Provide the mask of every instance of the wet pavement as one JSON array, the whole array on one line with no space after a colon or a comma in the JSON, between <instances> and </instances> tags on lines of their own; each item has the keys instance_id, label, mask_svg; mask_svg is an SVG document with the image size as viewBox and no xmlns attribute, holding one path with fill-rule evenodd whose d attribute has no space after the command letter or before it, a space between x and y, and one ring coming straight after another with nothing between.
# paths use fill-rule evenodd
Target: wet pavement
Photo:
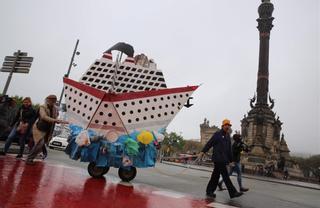
<instances>
[{"instance_id":1,"label":"wet pavement","mask_svg":"<svg viewBox=\"0 0 320 208\"><path fill-rule=\"evenodd\" d=\"M204 207L213 206L212 201L208 201L204 199L199 199L175 192L158 189L144 185L138 184L124 184L115 178L109 177L101 179L94 179L88 176L86 170L78 168L38 161L33 165L26 165L24 161L18 160L11 154L6 156L0 156L0 207L20 208L57 207L61 208L68 207L68 208L75 207L79 208L84 207L102 207L106 208L110 207L151 208L179 207L187 208ZM222 206L220 203L216 207Z\"/></svg>"}]
</instances>

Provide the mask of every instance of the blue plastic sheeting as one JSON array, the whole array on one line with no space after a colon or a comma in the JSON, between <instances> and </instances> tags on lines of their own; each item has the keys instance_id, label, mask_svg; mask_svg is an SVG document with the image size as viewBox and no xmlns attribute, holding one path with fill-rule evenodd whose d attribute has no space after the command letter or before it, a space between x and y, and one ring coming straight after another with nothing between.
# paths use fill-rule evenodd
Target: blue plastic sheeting
<instances>
[{"instance_id":1,"label":"blue plastic sheeting","mask_svg":"<svg viewBox=\"0 0 320 208\"><path fill-rule=\"evenodd\" d=\"M140 133L136 131L128 135L123 135L118 138L117 141L112 143L106 140L102 136L97 141L97 137L87 146L80 147L75 141L78 134L80 134L83 129L81 127L74 125L70 125L71 134L71 138L68 147L66 148L66 152L70 157L71 159L76 160L80 159L81 162L95 162L97 166L104 167L117 167L115 168L133 166L139 168L153 167L155 166L157 151L156 153L156 148L153 142L147 145L145 145L137 141L137 135ZM137 155L128 155L126 149L125 142L130 138L138 142L139 147L139 151ZM94 131L88 129L90 140L97 135Z\"/></svg>"}]
</instances>

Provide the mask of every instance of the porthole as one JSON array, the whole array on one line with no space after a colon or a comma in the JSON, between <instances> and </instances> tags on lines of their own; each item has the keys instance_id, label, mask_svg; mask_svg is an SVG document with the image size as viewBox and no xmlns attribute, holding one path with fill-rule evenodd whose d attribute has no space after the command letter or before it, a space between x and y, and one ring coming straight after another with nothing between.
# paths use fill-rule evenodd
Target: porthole
<instances>
[{"instance_id":1,"label":"porthole","mask_svg":"<svg viewBox=\"0 0 320 208\"><path fill-rule=\"evenodd\" d=\"M77 90L76 89L74 93L77 94Z\"/></svg>"},{"instance_id":2,"label":"porthole","mask_svg":"<svg viewBox=\"0 0 320 208\"><path fill-rule=\"evenodd\" d=\"M141 113L141 109L138 109L137 112L140 113Z\"/></svg>"},{"instance_id":3,"label":"porthole","mask_svg":"<svg viewBox=\"0 0 320 208\"><path fill-rule=\"evenodd\" d=\"M174 111L171 111L172 116L174 113Z\"/></svg>"},{"instance_id":4,"label":"porthole","mask_svg":"<svg viewBox=\"0 0 320 208\"><path fill-rule=\"evenodd\" d=\"M112 122L112 126L116 126L116 123L114 122Z\"/></svg>"},{"instance_id":5,"label":"porthole","mask_svg":"<svg viewBox=\"0 0 320 208\"><path fill-rule=\"evenodd\" d=\"M84 107L85 108L88 106L85 104Z\"/></svg>"},{"instance_id":6,"label":"porthole","mask_svg":"<svg viewBox=\"0 0 320 208\"><path fill-rule=\"evenodd\" d=\"M126 114L123 110L122 115L124 116Z\"/></svg>"},{"instance_id":7,"label":"porthole","mask_svg":"<svg viewBox=\"0 0 320 208\"><path fill-rule=\"evenodd\" d=\"M170 100L170 96L167 96L167 99Z\"/></svg>"},{"instance_id":8,"label":"porthole","mask_svg":"<svg viewBox=\"0 0 320 208\"><path fill-rule=\"evenodd\" d=\"M71 97L67 98L70 100L71 100Z\"/></svg>"},{"instance_id":9,"label":"porthole","mask_svg":"<svg viewBox=\"0 0 320 208\"><path fill-rule=\"evenodd\" d=\"M143 109L146 111L148 111L148 108Z\"/></svg>"},{"instance_id":10,"label":"porthole","mask_svg":"<svg viewBox=\"0 0 320 208\"><path fill-rule=\"evenodd\" d=\"M104 104L104 107L107 108L108 108L108 104Z\"/></svg>"},{"instance_id":11,"label":"porthole","mask_svg":"<svg viewBox=\"0 0 320 208\"><path fill-rule=\"evenodd\" d=\"M164 115L167 116L167 112L164 112Z\"/></svg>"},{"instance_id":12,"label":"porthole","mask_svg":"<svg viewBox=\"0 0 320 208\"><path fill-rule=\"evenodd\" d=\"M163 102L164 98L163 97L160 98Z\"/></svg>"},{"instance_id":13,"label":"porthole","mask_svg":"<svg viewBox=\"0 0 320 208\"><path fill-rule=\"evenodd\" d=\"M90 98L90 102L94 101L93 100L93 98Z\"/></svg>"},{"instance_id":14,"label":"porthole","mask_svg":"<svg viewBox=\"0 0 320 208\"><path fill-rule=\"evenodd\" d=\"M73 102L76 103L76 99L74 99Z\"/></svg>"},{"instance_id":15,"label":"porthole","mask_svg":"<svg viewBox=\"0 0 320 208\"><path fill-rule=\"evenodd\" d=\"M133 111L131 109L130 114L133 114Z\"/></svg>"},{"instance_id":16,"label":"porthole","mask_svg":"<svg viewBox=\"0 0 320 208\"><path fill-rule=\"evenodd\" d=\"M174 105L176 104L172 103L172 107L176 106Z\"/></svg>"},{"instance_id":17,"label":"porthole","mask_svg":"<svg viewBox=\"0 0 320 208\"><path fill-rule=\"evenodd\" d=\"M161 114L159 112L158 117L161 117Z\"/></svg>"},{"instance_id":18,"label":"porthole","mask_svg":"<svg viewBox=\"0 0 320 208\"><path fill-rule=\"evenodd\" d=\"M131 123L132 122L130 118L128 121L128 123Z\"/></svg>"},{"instance_id":19,"label":"porthole","mask_svg":"<svg viewBox=\"0 0 320 208\"><path fill-rule=\"evenodd\" d=\"M179 101L178 103L179 107L181 104Z\"/></svg>"},{"instance_id":20,"label":"porthole","mask_svg":"<svg viewBox=\"0 0 320 208\"><path fill-rule=\"evenodd\" d=\"M160 104L159 109L162 109L162 106Z\"/></svg>"},{"instance_id":21,"label":"porthole","mask_svg":"<svg viewBox=\"0 0 320 208\"><path fill-rule=\"evenodd\" d=\"M70 92L74 91L72 90L74 89L70 88Z\"/></svg>"},{"instance_id":22,"label":"porthole","mask_svg":"<svg viewBox=\"0 0 320 208\"><path fill-rule=\"evenodd\" d=\"M148 118L145 116L142 118L145 120Z\"/></svg>"},{"instance_id":23,"label":"porthole","mask_svg":"<svg viewBox=\"0 0 320 208\"><path fill-rule=\"evenodd\" d=\"M78 115L80 112L80 110L77 110Z\"/></svg>"},{"instance_id":24,"label":"porthole","mask_svg":"<svg viewBox=\"0 0 320 208\"><path fill-rule=\"evenodd\" d=\"M135 102L133 101L130 103L133 105L135 105Z\"/></svg>"},{"instance_id":25,"label":"porthole","mask_svg":"<svg viewBox=\"0 0 320 208\"><path fill-rule=\"evenodd\" d=\"M103 116L103 112L100 112L99 115L102 116Z\"/></svg>"},{"instance_id":26,"label":"porthole","mask_svg":"<svg viewBox=\"0 0 320 208\"><path fill-rule=\"evenodd\" d=\"M139 100L139 103L142 104L144 102L141 100Z\"/></svg>"},{"instance_id":27,"label":"porthole","mask_svg":"<svg viewBox=\"0 0 320 208\"><path fill-rule=\"evenodd\" d=\"M96 101L96 105L97 104L100 102Z\"/></svg>"},{"instance_id":28,"label":"porthole","mask_svg":"<svg viewBox=\"0 0 320 208\"><path fill-rule=\"evenodd\" d=\"M77 109L73 108L71 109L74 111Z\"/></svg>"},{"instance_id":29,"label":"porthole","mask_svg":"<svg viewBox=\"0 0 320 208\"><path fill-rule=\"evenodd\" d=\"M92 107L90 107L89 110L90 112L92 109Z\"/></svg>"},{"instance_id":30,"label":"porthole","mask_svg":"<svg viewBox=\"0 0 320 208\"><path fill-rule=\"evenodd\" d=\"M82 102L80 100L79 104L81 107Z\"/></svg>"},{"instance_id":31,"label":"porthole","mask_svg":"<svg viewBox=\"0 0 320 208\"><path fill-rule=\"evenodd\" d=\"M68 89L68 86L65 86L65 89Z\"/></svg>"},{"instance_id":32,"label":"porthole","mask_svg":"<svg viewBox=\"0 0 320 208\"><path fill-rule=\"evenodd\" d=\"M176 95L173 96L175 100L177 97Z\"/></svg>"},{"instance_id":33,"label":"porthole","mask_svg":"<svg viewBox=\"0 0 320 208\"><path fill-rule=\"evenodd\" d=\"M127 105L127 103L122 104L126 107Z\"/></svg>"},{"instance_id":34,"label":"porthole","mask_svg":"<svg viewBox=\"0 0 320 208\"><path fill-rule=\"evenodd\" d=\"M104 121L103 124L106 125L107 125L107 121Z\"/></svg>"},{"instance_id":35,"label":"porthole","mask_svg":"<svg viewBox=\"0 0 320 208\"><path fill-rule=\"evenodd\" d=\"M85 99L89 98L87 97L89 96L85 95Z\"/></svg>"},{"instance_id":36,"label":"porthole","mask_svg":"<svg viewBox=\"0 0 320 208\"><path fill-rule=\"evenodd\" d=\"M186 97L189 97L189 94L187 92Z\"/></svg>"},{"instance_id":37,"label":"porthole","mask_svg":"<svg viewBox=\"0 0 320 208\"><path fill-rule=\"evenodd\" d=\"M152 120L154 117L153 115L150 116Z\"/></svg>"},{"instance_id":38,"label":"porthole","mask_svg":"<svg viewBox=\"0 0 320 208\"><path fill-rule=\"evenodd\" d=\"M152 110L155 110L155 107L152 107Z\"/></svg>"},{"instance_id":39,"label":"porthole","mask_svg":"<svg viewBox=\"0 0 320 208\"><path fill-rule=\"evenodd\" d=\"M90 120L90 116L88 116L87 119Z\"/></svg>"},{"instance_id":40,"label":"porthole","mask_svg":"<svg viewBox=\"0 0 320 208\"><path fill-rule=\"evenodd\" d=\"M99 122L99 120L95 120L95 123L98 124Z\"/></svg>"},{"instance_id":41,"label":"porthole","mask_svg":"<svg viewBox=\"0 0 320 208\"><path fill-rule=\"evenodd\" d=\"M63 95L66 97L67 97L67 94Z\"/></svg>"},{"instance_id":42,"label":"porthole","mask_svg":"<svg viewBox=\"0 0 320 208\"><path fill-rule=\"evenodd\" d=\"M180 98L184 97L182 96L184 95L180 94Z\"/></svg>"},{"instance_id":43,"label":"porthole","mask_svg":"<svg viewBox=\"0 0 320 208\"><path fill-rule=\"evenodd\" d=\"M118 108L119 106L119 104L116 104L115 107Z\"/></svg>"},{"instance_id":44,"label":"porthole","mask_svg":"<svg viewBox=\"0 0 320 208\"><path fill-rule=\"evenodd\" d=\"M148 103L151 101L148 99L145 101Z\"/></svg>"},{"instance_id":45,"label":"porthole","mask_svg":"<svg viewBox=\"0 0 320 208\"><path fill-rule=\"evenodd\" d=\"M136 122L139 122L139 118L136 118Z\"/></svg>"},{"instance_id":46,"label":"porthole","mask_svg":"<svg viewBox=\"0 0 320 208\"><path fill-rule=\"evenodd\" d=\"M167 105L166 103L165 108L168 108L168 104Z\"/></svg>"},{"instance_id":47,"label":"porthole","mask_svg":"<svg viewBox=\"0 0 320 208\"><path fill-rule=\"evenodd\" d=\"M85 117L85 113L83 113L82 116Z\"/></svg>"},{"instance_id":48,"label":"porthole","mask_svg":"<svg viewBox=\"0 0 320 208\"><path fill-rule=\"evenodd\" d=\"M152 99L155 101L153 102L157 102L157 99L156 98Z\"/></svg>"},{"instance_id":49,"label":"porthole","mask_svg":"<svg viewBox=\"0 0 320 208\"><path fill-rule=\"evenodd\" d=\"M108 117L112 117L112 113L108 113Z\"/></svg>"},{"instance_id":50,"label":"porthole","mask_svg":"<svg viewBox=\"0 0 320 208\"><path fill-rule=\"evenodd\" d=\"M67 108L70 108L70 105L68 105Z\"/></svg>"}]
</instances>

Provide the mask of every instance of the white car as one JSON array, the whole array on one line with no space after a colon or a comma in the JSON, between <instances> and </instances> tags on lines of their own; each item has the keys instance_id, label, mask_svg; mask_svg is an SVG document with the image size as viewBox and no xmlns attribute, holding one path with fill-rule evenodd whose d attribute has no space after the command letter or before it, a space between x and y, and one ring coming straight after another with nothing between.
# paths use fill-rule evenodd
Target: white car
<instances>
[{"instance_id":1,"label":"white car","mask_svg":"<svg viewBox=\"0 0 320 208\"><path fill-rule=\"evenodd\" d=\"M62 134L60 135L56 135L58 136L53 137L49 143L49 147L50 149L54 149L57 148L55 149L65 150L68 144L67 140L67 136Z\"/></svg>"}]
</instances>

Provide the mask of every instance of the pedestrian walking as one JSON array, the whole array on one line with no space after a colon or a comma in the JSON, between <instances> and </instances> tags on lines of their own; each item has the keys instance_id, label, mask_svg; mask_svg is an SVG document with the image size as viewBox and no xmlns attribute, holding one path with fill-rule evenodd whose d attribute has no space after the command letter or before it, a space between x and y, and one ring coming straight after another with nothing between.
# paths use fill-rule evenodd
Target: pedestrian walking
<instances>
[{"instance_id":1,"label":"pedestrian walking","mask_svg":"<svg viewBox=\"0 0 320 208\"><path fill-rule=\"evenodd\" d=\"M206 189L206 193L208 197L216 197L215 193L214 193L217 187L219 180L220 175L222 175L223 180L227 187L229 194L230 198L238 197L242 195L243 193L236 190L231 181L227 170L227 166L232 160L231 143L230 139L230 135L231 125L230 120L226 119L222 121L222 129L213 134L211 138L206 144L197 157L202 158L205 153L211 148L213 148L212 160L214 163L214 168L210 179Z\"/></svg>"},{"instance_id":2,"label":"pedestrian walking","mask_svg":"<svg viewBox=\"0 0 320 208\"><path fill-rule=\"evenodd\" d=\"M234 134L233 137L234 142L232 145L232 162L230 166L229 176L231 176L235 171L237 174L237 181L241 192L245 192L249 190L248 188L243 187L242 182L242 172L240 160L241 154L243 151L248 152L249 152L249 149L247 145L243 142L240 134ZM220 190L223 190L222 184L224 180L220 180L218 186Z\"/></svg>"},{"instance_id":3,"label":"pedestrian walking","mask_svg":"<svg viewBox=\"0 0 320 208\"><path fill-rule=\"evenodd\" d=\"M20 149L18 155L15 157L20 158L24 155L23 154L24 150L26 141L31 133L31 129L36 117L36 111L34 110L32 106L32 102L30 97L25 97L22 101L22 105L18 110L14 119L11 125L12 129L9 135L6 140L5 146L4 147L4 151L0 153L1 155L5 155L8 151L13 141L16 137L20 137L19 138Z\"/></svg>"},{"instance_id":4,"label":"pedestrian walking","mask_svg":"<svg viewBox=\"0 0 320 208\"><path fill-rule=\"evenodd\" d=\"M40 106L39 109L39 116L37 120L33 126L33 135L34 145L27 158L26 164L33 164L34 159L43 149L46 141L50 141L53 131L55 123L62 123L67 124L68 122L61 120L57 119L57 109L55 106L56 100L57 102L57 97L54 95L48 95L45 100L45 104Z\"/></svg>"}]
</instances>

